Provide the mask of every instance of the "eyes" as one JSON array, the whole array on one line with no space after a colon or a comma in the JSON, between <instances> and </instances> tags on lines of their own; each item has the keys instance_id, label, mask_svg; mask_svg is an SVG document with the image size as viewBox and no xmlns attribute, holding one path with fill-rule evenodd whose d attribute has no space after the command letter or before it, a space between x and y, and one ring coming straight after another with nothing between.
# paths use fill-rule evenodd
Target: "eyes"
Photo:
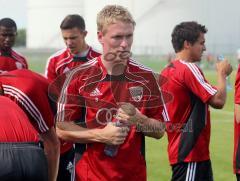
<instances>
[{"instance_id":1,"label":"eyes","mask_svg":"<svg viewBox=\"0 0 240 181\"><path fill-rule=\"evenodd\" d=\"M70 40L75 40L79 37L78 36L75 36L71 37L64 37L64 39L65 41Z\"/></svg>"},{"instance_id":2,"label":"eyes","mask_svg":"<svg viewBox=\"0 0 240 181\"><path fill-rule=\"evenodd\" d=\"M114 40L121 40L125 38L127 39L127 40L132 38L133 36L133 34L129 34L127 35L123 36L125 35L116 35L112 37Z\"/></svg>"},{"instance_id":3,"label":"eyes","mask_svg":"<svg viewBox=\"0 0 240 181\"><path fill-rule=\"evenodd\" d=\"M10 38L14 38L15 37L17 33L16 32L14 33L0 33L0 36L5 38L9 37Z\"/></svg>"}]
</instances>

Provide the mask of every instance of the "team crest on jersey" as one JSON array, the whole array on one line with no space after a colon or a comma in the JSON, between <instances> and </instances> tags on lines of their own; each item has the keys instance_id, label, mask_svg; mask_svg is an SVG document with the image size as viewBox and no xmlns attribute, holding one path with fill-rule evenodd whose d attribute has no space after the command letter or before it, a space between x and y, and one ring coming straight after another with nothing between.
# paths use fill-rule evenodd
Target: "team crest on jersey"
<instances>
[{"instance_id":1,"label":"team crest on jersey","mask_svg":"<svg viewBox=\"0 0 240 181\"><path fill-rule=\"evenodd\" d=\"M133 87L130 87L129 90L133 100L137 102L141 101L141 100L143 96L143 87L137 86Z\"/></svg>"}]
</instances>

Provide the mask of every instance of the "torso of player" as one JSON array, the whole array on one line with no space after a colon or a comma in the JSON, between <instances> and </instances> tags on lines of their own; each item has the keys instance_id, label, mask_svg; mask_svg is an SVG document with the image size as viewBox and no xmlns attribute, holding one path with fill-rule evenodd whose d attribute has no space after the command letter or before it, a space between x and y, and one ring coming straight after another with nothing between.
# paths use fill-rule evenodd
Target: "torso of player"
<instances>
[{"instance_id":1,"label":"torso of player","mask_svg":"<svg viewBox=\"0 0 240 181\"><path fill-rule=\"evenodd\" d=\"M166 128L168 136L169 142L168 150L169 154L170 163L173 164L177 163L179 159L179 145L184 143L180 141L182 139L182 135L186 132L196 132L200 131L195 129L192 124L186 122L190 122L189 117L193 110L193 106L196 105L196 101L201 101L204 107L205 111L205 120L190 120L197 124L203 124L200 122L204 121L205 126L204 127L199 135L199 139L195 143L194 147L192 147L190 152L184 161L188 162L191 161L201 161L209 159L209 152L210 130L210 116L208 106L201 100L207 101L212 95L205 90L205 86L214 93L215 89L205 82L204 78L200 70L195 65L191 64L188 65L179 60L175 60L168 67L164 69L161 75L168 79L168 81L162 85L162 90L168 92L173 95L173 100L166 104L170 119L170 122L166 122ZM189 73L190 71L188 66L193 67L198 78L194 78L194 75ZM203 77L200 79L203 81L197 81L199 77ZM190 85L192 81L193 85L195 82L195 86Z\"/></svg>"},{"instance_id":2,"label":"torso of player","mask_svg":"<svg viewBox=\"0 0 240 181\"><path fill-rule=\"evenodd\" d=\"M87 128L99 128L104 127L107 123L117 121L113 118L117 111L118 103L123 102L129 102L136 106L142 113L154 118L161 117L162 108L158 107L154 114L150 111L155 109L154 108L148 109L147 108L151 101L152 95L150 90L152 90L153 82L145 77L149 75L153 81L153 76L150 70L140 66L135 62L129 59L128 67L123 75L119 76L111 76L107 74L101 62L101 58L99 57L88 62L88 65L85 64L85 68L77 67L71 73L77 79L72 81L73 82L69 88L69 93L74 95L80 95L71 100L76 100L79 106L79 111L81 106L86 108L86 113L85 117ZM125 142L121 147L117 159L121 160L126 160L126 153L133 156L128 156L128 165L134 164L137 156L143 165L143 159L140 152L142 144L142 133L136 131L136 127L132 126ZM88 147L88 154L93 153L92 159L99 159L96 157L106 157L103 152L105 145L100 143L91 143ZM161 96L158 95L157 101L160 102ZM84 101L80 100L84 97ZM70 73L69 75L66 77L70 77ZM80 102L83 105L79 105Z\"/></svg>"},{"instance_id":3,"label":"torso of player","mask_svg":"<svg viewBox=\"0 0 240 181\"><path fill-rule=\"evenodd\" d=\"M53 80L59 76L60 75L67 72L77 66L81 65L94 58L99 56L101 54L90 47L85 57L79 57L75 59L68 49L64 49L58 52L49 58L47 68L46 66L46 71L45 75L48 79Z\"/></svg>"},{"instance_id":4,"label":"torso of player","mask_svg":"<svg viewBox=\"0 0 240 181\"><path fill-rule=\"evenodd\" d=\"M38 135L36 131L31 124L30 121L27 116L21 108L16 104L8 98L3 96L0 96L0 112L1 110L0 117L0 142L36 142L40 139L38 139Z\"/></svg>"},{"instance_id":5,"label":"torso of player","mask_svg":"<svg viewBox=\"0 0 240 181\"><path fill-rule=\"evenodd\" d=\"M1 73L14 70L19 69L27 69L28 67L26 60L23 56L12 50L10 55L5 55L0 53L0 73Z\"/></svg>"}]
</instances>

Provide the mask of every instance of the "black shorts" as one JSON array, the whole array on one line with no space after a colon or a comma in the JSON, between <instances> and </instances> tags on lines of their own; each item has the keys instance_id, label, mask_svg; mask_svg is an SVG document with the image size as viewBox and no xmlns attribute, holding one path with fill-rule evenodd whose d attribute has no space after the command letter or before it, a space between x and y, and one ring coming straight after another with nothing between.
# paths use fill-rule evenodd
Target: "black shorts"
<instances>
[{"instance_id":1,"label":"black shorts","mask_svg":"<svg viewBox=\"0 0 240 181\"><path fill-rule=\"evenodd\" d=\"M172 165L172 181L213 181L213 176L211 162L212 161L208 160L206 161L198 162L180 163Z\"/></svg>"},{"instance_id":2,"label":"black shorts","mask_svg":"<svg viewBox=\"0 0 240 181\"><path fill-rule=\"evenodd\" d=\"M240 174L236 174L237 181L240 181Z\"/></svg>"},{"instance_id":3,"label":"black shorts","mask_svg":"<svg viewBox=\"0 0 240 181\"><path fill-rule=\"evenodd\" d=\"M38 181L47 181L48 179L48 169L47 160L44 153L43 149L36 143L0 143L0 180L3 181L33 181L31 180Z\"/></svg>"},{"instance_id":4,"label":"black shorts","mask_svg":"<svg viewBox=\"0 0 240 181\"><path fill-rule=\"evenodd\" d=\"M71 181L75 180L75 166L74 161L75 151L73 147L72 149L68 151L63 154L60 155L59 169L57 179L57 181Z\"/></svg>"}]
</instances>

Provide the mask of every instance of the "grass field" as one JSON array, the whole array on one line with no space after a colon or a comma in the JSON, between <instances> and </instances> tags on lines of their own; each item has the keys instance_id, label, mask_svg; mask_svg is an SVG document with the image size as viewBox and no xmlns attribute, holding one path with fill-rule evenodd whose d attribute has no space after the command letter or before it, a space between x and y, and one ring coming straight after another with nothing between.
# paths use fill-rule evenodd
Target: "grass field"
<instances>
[{"instance_id":1,"label":"grass field","mask_svg":"<svg viewBox=\"0 0 240 181\"><path fill-rule=\"evenodd\" d=\"M227 102L223 110L215 110L211 109L212 126L211 131L211 143L210 148L211 156L213 167L214 177L215 181L232 181L236 179L232 172L232 164L233 142L233 92L235 76L236 71L234 71L230 77L230 81L233 89L228 91L228 95ZM160 140L156 140L147 138L146 150L147 152L147 158L148 180L151 181L166 181L170 180L171 176L171 172L170 167L168 162L167 151L167 140L165 135L164 138ZM41 73L43 72L47 58L50 54L39 54L36 52L33 54L29 53L25 54L28 58L31 69ZM140 60L144 64L148 66L154 70L154 71L158 72L165 66L165 61L163 61L156 59L144 59ZM207 78L211 83L216 84L216 75L213 69L204 71ZM232 64L236 64L233 60Z\"/></svg>"}]
</instances>

